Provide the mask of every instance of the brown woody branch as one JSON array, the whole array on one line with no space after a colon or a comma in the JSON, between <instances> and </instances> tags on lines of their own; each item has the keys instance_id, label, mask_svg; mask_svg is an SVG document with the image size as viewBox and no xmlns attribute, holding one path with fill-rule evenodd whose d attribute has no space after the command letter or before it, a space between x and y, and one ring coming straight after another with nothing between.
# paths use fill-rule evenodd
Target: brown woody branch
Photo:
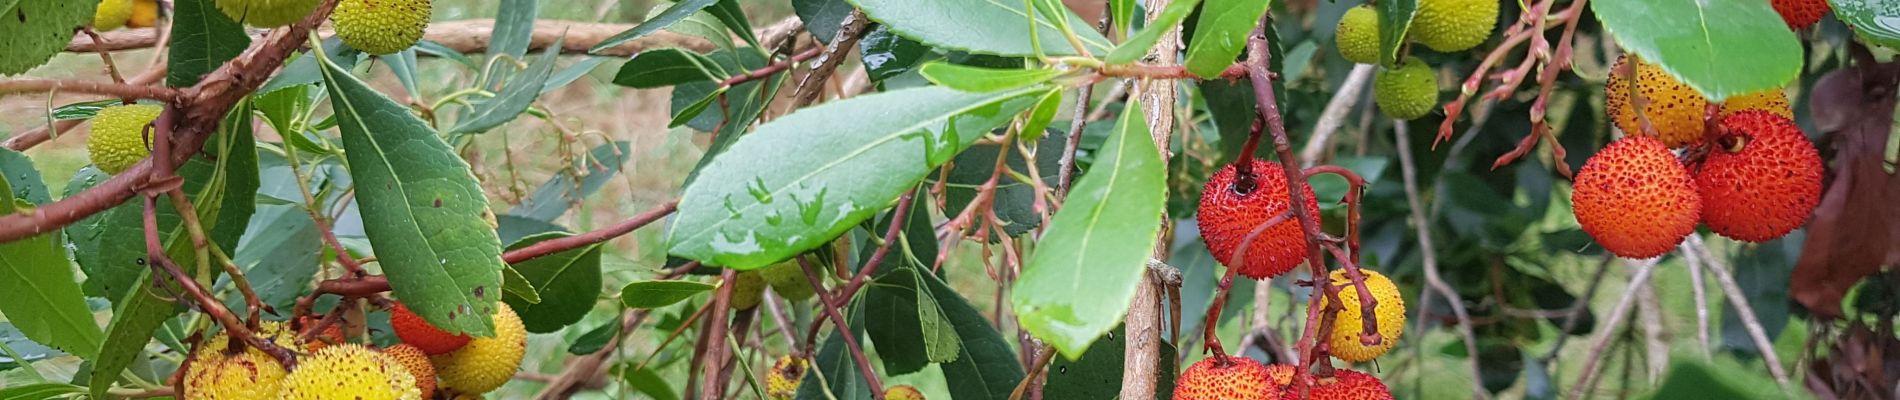
<instances>
[{"instance_id":1,"label":"brown woody branch","mask_svg":"<svg viewBox=\"0 0 1900 400\"><path fill-rule=\"evenodd\" d=\"M181 91L169 88L118 83L70 80L30 79L0 80L0 98L8 95L54 91L55 92L71 92L103 95L127 99L149 99L172 103L184 100Z\"/></svg>"},{"instance_id":2,"label":"brown woody branch","mask_svg":"<svg viewBox=\"0 0 1900 400\"><path fill-rule=\"evenodd\" d=\"M565 34L561 49L563 54L588 54L589 49L612 36L635 26L630 24L615 24L554 20L536 20L529 46L531 51L544 50ZM429 25L422 40L434 41L461 53L480 53L487 50L495 30L495 19L473 19L468 20L437 22ZM75 37L65 51L80 53L142 49L154 47L158 43L160 32L155 28L125 29L101 33L103 42L96 42L84 36ZM684 48L700 52L713 50L713 45L705 39L662 31L594 53L595 55L625 57L650 49L663 48ZM263 39L269 30L250 30L253 39ZM333 36L332 30L324 29L317 33L323 37Z\"/></svg>"}]
</instances>

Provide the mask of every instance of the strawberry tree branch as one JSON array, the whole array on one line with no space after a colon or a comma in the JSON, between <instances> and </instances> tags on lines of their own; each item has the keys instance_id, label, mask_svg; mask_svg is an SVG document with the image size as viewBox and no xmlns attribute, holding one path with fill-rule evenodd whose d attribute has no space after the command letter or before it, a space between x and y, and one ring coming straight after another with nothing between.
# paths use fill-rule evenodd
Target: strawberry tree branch
<instances>
[{"instance_id":1,"label":"strawberry tree branch","mask_svg":"<svg viewBox=\"0 0 1900 400\"><path fill-rule=\"evenodd\" d=\"M863 351L856 336L836 306L831 306L839 301L825 291L821 279L807 258L801 254L796 259L809 283L821 301L821 309L824 315L832 321L836 335L840 335L854 361L855 365L871 390L872 397L877 400L884 400L883 385L870 364L868 358ZM898 225L899 221L893 220L893 224ZM815 350L807 354L816 354Z\"/></svg>"},{"instance_id":2,"label":"strawberry tree branch","mask_svg":"<svg viewBox=\"0 0 1900 400\"><path fill-rule=\"evenodd\" d=\"M706 322L707 326L701 343L713 343L699 347L706 352L704 364L694 366L701 369L706 379L700 396L700 400L720 400L723 394L725 381L721 379L727 346L723 345L728 334L729 323L727 314L732 311L731 299L736 288L738 271L730 268L723 270L721 283L710 306L711 310Z\"/></svg>"},{"instance_id":3,"label":"strawberry tree branch","mask_svg":"<svg viewBox=\"0 0 1900 400\"><path fill-rule=\"evenodd\" d=\"M1697 235L1692 234L1685 243L1686 250L1699 252L1709 271L1713 274L1731 306L1740 318L1745 329L1777 384L1786 392L1792 391L1793 386L1761 324L1747 298L1726 266L1707 247L1703 240Z\"/></svg>"},{"instance_id":4,"label":"strawberry tree branch","mask_svg":"<svg viewBox=\"0 0 1900 400\"><path fill-rule=\"evenodd\" d=\"M1628 316L1633 307L1636 293L1635 286L1646 285L1660 258L1653 258L1645 260L1627 260L1632 264L1636 264L1636 270L1630 279L1629 288L1618 301L1608 316L1607 323L1600 327L1595 334L1585 360L1581 367L1581 375L1566 396L1567 399L1583 399L1594 385L1597 374L1597 365L1605 353L1610 341L1615 335L1621 324Z\"/></svg>"},{"instance_id":5,"label":"strawberry tree branch","mask_svg":"<svg viewBox=\"0 0 1900 400\"><path fill-rule=\"evenodd\" d=\"M11 80L0 80L0 99L10 95L44 92L69 92L102 95L126 99L148 99L171 103L181 102L186 98L180 90L164 87L156 87L123 83L70 80L35 79L15 79Z\"/></svg>"},{"instance_id":6,"label":"strawberry tree branch","mask_svg":"<svg viewBox=\"0 0 1900 400\"><path fill-rule=\"evenodd\" d=\"M577 235L541 241L528 246L505 252L502 256L504 262L514 264L539 257L602 242L625 235L661 219L677 210L679 199L674 199L662 203L619 223L600 229Z\"/></svg>"},{"instance_id":7,"label":"strawberry tree branch","mask_svg":"<svg viewBox=\"0 0 1900 400\"><path fill-rule=\"evenodd\" d=\"M257 336L244 323L227 309L215 298L209 295L199 283L184 272L166 255L164 246L160 238L157 217L156 194L144 196L143 218L147 256L147 260L154 269L154 278L162 283L164 278L156 274L166 274L188 294L200 310L218 322L234 340L255 348L268 354L287 368L294 368L296 361L294 355L289 351Z\"/></svg>"},{"instance_id":8,"label":"strawberry tree branch","mask_svg":"<svg viewBox=\"0 0 1900 400\"><path fill-rule=\"evenodd\" d=\"M1437 253L1431 232L1431 220L1427 216L1430 209L1424 207L1417 176L1417 168L1409 141L1409 133L1403 123L1394 123L1394 133L1402 169L1402 175L1408 206L1411 210L1409 218L1414 228L1423 260L1427 290L1421 291L1421 298L1415 306L1423 310L1429 310L1431 306L1430 299L1434 292L1444 297L1457 321L1457 328L1465 347L1467 356L1466 365L1471 370L1473 398L1484 398L1488 396L1482 383L1482 370L1478 355L1477 339L1470 316L1460 295L1442 277L1436 257ZM1414 338L1422 338L1426 324L1420 322L1414 330ZM1421 339L1416 346L1424 346Z\"/></svg>"},{"instance_id":9,"label":"strawberry tree branch","mask_svg":"<svg viewBox=\"0 0 1900 400\"><path fill-rule=\"evenodd\" d=\"M854 48L870 26L870 19L860 10L853 9L843 20L840 27L835 33L824 50L825 56L818 66L814 67L801 80L795 89L793 109L802 108L813 103L823 91L824 83L833 76L837 68L846 59L845 55Z\"/></svg>"},{"instance_id":10,"label":"strawberry tree branch","mask_svg":"<svg viewBox=\"0 0 1900 400\"><path fill-rule=\"evenodd\" d=\"M1161 364L1161 308L1164 291L1154 272L1142 274L1124 320L1123 372L1119 398L1129 400L1145 400L1154 398ZM1171 154L1169 145L1177 127L1175 113L1179 83L1174 78L1162 77L1143 77L1132 82L1130 96L1139 99L1142 114L1163 165L1167 164ZM1165 65L1177 64L1181 47L1179 26L1168 29L1142 59ZM1160 228L1150 260L1166 260L1170 249L1171 229L1164 209ZM1152 23L1171 1L1165 0L1149 0L1145 18ZM1071 139L1081 136L1083 132L1071 132ZM1083 47L1078 44L1071 44L1079 50ZM1122 113L1136 112L1125 108Z\"/></svg>"}]
</instances>

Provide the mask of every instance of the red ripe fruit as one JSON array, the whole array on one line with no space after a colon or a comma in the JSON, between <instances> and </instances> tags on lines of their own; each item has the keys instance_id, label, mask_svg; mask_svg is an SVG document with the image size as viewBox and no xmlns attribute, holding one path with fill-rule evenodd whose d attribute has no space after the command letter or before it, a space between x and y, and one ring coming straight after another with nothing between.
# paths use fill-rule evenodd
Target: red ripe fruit
<instances>
[{"instance_id":1,"label":"red ripe fruit","mask_svg":"<svg viewBox=\"0 0 1900 400\"><path fill-rule=\"evenodd\" d=\"M1265 366L1247 357L1233 356L1227 357L1225 366L1221 364L1222 357L1209 357L1193 364L1178 377L1172 398L1178 400L1271 400L1277 397L1279 390L1268 382L1267 370Z\"/></svg>"},{"instance_id":2,"label":"red ripe fruit","mask_svg":"<svg viewBox=\"0 0 1900 400\"><path fill-rule=\"evenodd\" d=\"M1722 119L1715 134L1714 146L1696 175L1698 191L1705 204L1702 219L1714 232L1733 239L1752 242L1762 242L1781 237L1804 223L1819 202L1824 166L1815 147L1792 121L1771 113L1757 110L1738 113Z\"/></svg>"},{"instance_id":3,"label":"red ripe fruit","mask_svg":"<svg viewBox=\"0 0 1900 400\"><path fill-rule=\"evenodd\" d=\"M1234 163L1224 167L1207 182L1201 197L1197 218L1203 239L1216 260L1246 277L1260 279L1280 275L1300 264L1306 256L1306 241L1299 223L1290 217L1273 226L1262 228L1258 234L1254 235L1255 228L1290 210L1288 183L1280 165L1255 158L1251 163L1251 179L1241 180ZM1308 219L1317 223L1318 202L1309 185L1306 189L1307 209L1313 213ZM1250 235L1254 236L1239 260L1233 259L1237 251Z\"/></svg>"},{"instance_id":4,"label":"red ripe fruit","mask_svg":"<svg viewBox=\"0 0 1900 400\"><path fill-rule=\"evenodd\" d=\"M452 335L430 324L422 317L412 312L400 302L396 302L390 310L391 324L395 332L402 342L413 346L430 355L436 355L448 353L461 348L469 342L471 337L467 335Z\"/></svg>"},{"instance_id":5,"label":"red ripe fruit","mask_svg":"<svg viewBox=\"0 0 1900 400\"><path fill-rule=\"evenodd\" d=\"M1625 258L1650 258L1666 254L1694 231L1700 213L1700 200L1688 171L1659 140L1645 136L1631 136L1613 142L1591 157L1577 174L1573 187L1573 211L1583 230L1611 253Z\"/></svg>"},{"instance_id":6,"label":"red ripe fruit","mask_svg":"<svg viewBox=\"0 0 1900 400\"><path fill-rule=\"evenodd\" d=\"M1332 377L1319 377L1307 374L1309 387L1306 399L1343 400L1390 400L1395 399L1382 381L1371 375L1352 370L1335 369ZM1295 368L1287 365L1275 365L1271 372L1277 380L1282 400L1302 400L1297 388L1291 385L1291 375Z\"/></svg>"},{"instance_id":7,"label":"red ripe fruit","mask_svg":"<svg viewBox=\"0 0 1900 400\"><path fill-rule=\"evenodd\" d=\"M1771 0L1771 4L1792 30L1801 30L1812 26L1820 20L1831 8L1825 0Z\"/></svg>"}]
</instances>

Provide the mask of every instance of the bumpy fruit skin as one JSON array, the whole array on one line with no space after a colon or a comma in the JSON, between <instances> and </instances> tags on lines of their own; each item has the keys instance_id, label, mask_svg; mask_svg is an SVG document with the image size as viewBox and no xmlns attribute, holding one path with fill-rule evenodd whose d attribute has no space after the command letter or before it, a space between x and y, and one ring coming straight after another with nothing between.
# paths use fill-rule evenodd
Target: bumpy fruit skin
<instances>
[{"instance_id":1,"label":"bumpy fruit skin","mask_svg":"<svg viewBox=\"0 0 1900 400\"><path fill-rule=\"evenodd\" d=\"M436 374L427 354L413 346L405 344L399 344L381 350L390 357L405 368L414 377L418 390L423 398L432 398L436 385Z\"/></svg>"},{"instance_id":2,"label":"bumpy fruit skin","mask_svg":"<svg viewBox=\"0 0 1900 400\"><path fill-rule=\"evenodd\" d=\"M313 11L319 0L216 0L216 6L233 20L243 22L253 26L267 28L285 26L299 21Z\"/></svg>"},{"instance_id":3,"label":"bumpy fruit skin","mask_svg":"<svg viewBox=\"0 0 1900 400\"><path fill-rule=\"evenodd\" d=\"M802 301L813 297L815 292L803 272L802 268L795 259L773 265L759 270L760 277L780 296L792 301Z\"/></svg>"},{"instance_id":4,"label":"bumpy fruit skin","mask_svg":"<svg viewBox=\"0 0 1900 400\"><path fill-rule=\"evenodd\" d=\"M1702 207L1694 183L1687 171L1659 140L1643 136L1629 136L1612 143L1591 157L1576 176L1572 204L1574 213L1583 230L1611 253L1626 258L1651 258L1667 253L1693 232Z\"/></svg>"},{"instance_id":5,"label":"bumpy fruit skin","mask_svg":"<svg viewBox=\"0 0 1900 400\"><path fill-rule=\"evenodd\" d=\"M193 399L245 399L266 398L275 396L283 385L283 380L288 372L272 357L258 349L250 348L239 354L227 354L230 338L226 332L221 332L200 343L191 357L188 370L184 376L183 397ZM294 350L295 335L285 332L281 323L264 322L256 332L275 344Z\"/></svg>"},{"instance_id":6,"label":"bumpy fruit skin","mask_svg":"<svg viewBox=\"0 0 1900 400\"><path fill-rule=\"evenodd\" d=\"M779 357L772 369L768 374L766 392L769 399L774 400L789 400L794 398L801 382L809 366L805 359L788 355Z\"/></svg>"},{"instance_id":7,"label":"bumpy fruit skin","mask_svg":"<svg viewBox=\"0 0 1900 400\"><path fill-rule=\"evenodd\" d=\"M1500 4L1499 0L1420 0L1411 28L1414 40L1434 50L1445 52L1455 52L1469 49L1485 41L1493 31L1498 20Z\"/></svg>"},{"instance_id":8,"label":"bumpy fruit skin","mask_svg":"<svg viewBox=\"0 0 1900 400\"><path fill-rule=\"evenodd\" d=\"M97 6L92 23L93 30L100 32L114 30L126 25L134 12L134 0L101 0Z\"/></svg>"},{"instance_id":9,"label":"bumpy fruit skin","mask_svg":"<svg viewBox=\"0 0 1900 400\"><path fill-rule=\"evenodd\" d=\"M393 329L402 342L416 347L431 355L445 354L457 350L470 342L471 338L467 335L452 335L430 324L422 317L412 312L402 303L398 302L390 309L390 319Z\"/></svg>"},{"instance_id":10,"label":"bumpy fruit skin","mask_svg":"<svg viewBox=\"0 0 1900 400\"><path fill-rule=\"evenodd\" d=\"M126 26L132 28L143 28L156 26L156 22L158 15L158 8L155 0L134 0L132 11L130 18L126 23Z\"/></svg>"},{"instance_id":11,"label":"bumpy fruit skin","mask_svg":"<svg viewBox=\"0 0 1900 400\"><path fill-rule=\"evenodd\" d=\"M1333 377L1319 377L1308 375L1309 381L1307 399L1345 400L1390 400L1394 399L1388 388L1376 377L1356 371L1344 369L1335 369ZM1283 373L1288 374L1281 387L1280 400L1297 400L1302 399L1298 390L1291 386L1293 367L1280 365L1275 367L1286 367Z\"/></svg>"},{"instance_id":12,"label":"bumpy fruit skin","mask_svg":"<svg viewBox=\"0 0 1900 400\"><path fill-rule=\"evenodd\" d=\"M1376 302L1374 314L1381 340L1377 345L1363 345L1361 339L1363 327L1360 297L1356 287L1351 282L1346 269L1332 271L1330 278L1332 285L1339 288L1338 296L1343 309L1334 316L1332 333L1329 339L1332 357L1351 362L1365 362L1377 358L1395 346L1401 336L1406 319L1404 300L1396 285L1386 276L1368 269L1359 269L1365 279L1366 288ZM1325 308L1331 301L1322 296L1320 305Z\"/></svg>"},{"instance_id":13,"label":"bumpy fruit skin","mask_svg":"<svg viewBox=\"0 0 1900 400\"><path fill-rule=\"evenodd\" d=\"M163 111L161 106L142 104L107 106L100 110L91 122L90 132L87 142L89 157L101 171L115 175L121 172L147 157L149 153L144 137L145 128Z\"/></svg>"},{"instance_id":14,"label":"bumpy fruit skin","mask_svg":"<svg viewBox=\"0 0 1900 400\"><path fill-rule=\"evenodd\" d=\"M1792 30L1801 30L1811 27L1830 11L1830 7L1826 0L1771 0L1771 4Z\"/></svg>"},{"instance_id":15,"label":"bumpy fruit skin","mask_svg":"<svg viewBox=\"0 0 1900 400\"><path fill-rule=\"evenodd\" d=\"M1619 58L1606 84L1606 109L1613 122L1629 136L1645 135L1629 91L1633 76L1635 87L1647 103L1643 112L1665 145L1671 149L1699 142L1702 138L1704 130L1703 114L1708 102L1702 95L1656 65L1643 62L1626 54ZM1629 77L1623 76L1617 71L1628 71Z\"/></svg>"},{"instance_id":16,"label":"bumpy fruit skin","mask_svg":"<svg viewBox=\"0 0 1900 400\"><path fill-rule=\"evenodd\" d=\"M1380 27L1376 11L1369 5L1361 5L1350 9L1343 15L1336 28L1335 35L1337 49L1344 59L1355 63L1372 64L1379 62L1379 31Z\"/></svg>"},{"instance_id":17,"label":"bumpy fruit skin","mask_svg":"<svg viewBox=\"0 0 1900 400\"><path fill-rule=\"evenodd\" d=\"M886 400L925 400L924 395L916 388L910 385L898 385L888 388L883 395Z\"/></svg>"},{"instance_id":18,"label":"bumpy fruit skin","mask_svg":"<svg viewBox=\"0 0 1900 400\"><path fill-rule=\"evenodd\" d=\"M1786 95L1781 89L1769 89L1730 97L1721 104L1721 115L1726 116L1749 110L1760 110L1769 112L1787 119L1793 119L1793 112Z\"/></svg>"},{"instance_id":19,"label":"bumpy fruit skin","mask_svg":"<svg viewBox=\"0 0 1900 400\"><path fill-rule=\"evenodd\" d=\"M1400 119L1414 119L1425 115L1433 109L1438 99L1438 86L1436 74L1429 65L1415 57L1407 57L1397 68L1382 68L1375 77L1375 101L1383 112L1389 116Z\"/></svg>"},{"instance_id":20,"label":"bumpy fruit skin","mask_svg":"<svg viewBox=\"0 0 1900 400\"><path fill-rule=\"evenodd\" d=\"M734 309L741 310L750 309L757 306L762 301L763 289L767 286L759 271L745 271L737 274L730 300L730 306Z\"/></svg>"},{"instance_id":21,"label":"bumpy fruit skin","mask_svg":"<svg viewBox=\"0 0 1900 400\"><path fill-rule=\"evenodd\" d=\"M497 303L497 309L493 316L495 336L473 338L462 348L450 353L430 357L438 378L438 388L459 393L485 393L500 387L516 374L525 353L526 330L518 315L505 303Z\"/></svg>"},{"instance_id":22,"label":"bumpy fruit skin","mask_svg":"<svg viewBox=\"0 0 1900 400\"><path fill-rule=\"evenodd\" d=\"M1277 388L1268 382L1267 367L1247 357L1231 356L1227 365L1221 365L1220 361L1221 357L1209 357L1195 363L1178 376L1172 398L1178 400L1264 400L1273 399L1278 392Z\"/></svg>"},{"instance_id":23,"label":"bumpy fruit skin","mask_svg":"<svg viewBox=\"0 0 1900 400\"><path fill-rule=\"evenodd\" d=\"M1305 256L1305 240L1298 221L1290 217L1273 226L1263 228L1251 242L1241 259L1234 259L1235 253L1256 227L1290 210L1288 183L1280 165L1255 158L1250 163L1255 188L1242 192L1238 186L1236 164L1227 165L1209 179L1203 191L1197 215L1202 237L1216 260L1246 277L1260 279L1280 275L1299 265ZM1316 196L1308 185L1305 195L1310 221L1317 223L1318 205Z\"/></svg>"},{"instance_id":24,"label":"bumpy fruit skin","mask_svg":"<svg viewBox=\"0 0 1900 400\"><path fill-rule=\"evenodd\" d=\"M423 398L412 374L395 359L383 353L355 344L344 344L326 347L310 356L301 358L296 370L287 376L278 398L285 400L317 400L340 399L377 400L419 400Z\"/></svg>"},{"instance_id":25,"label":"bumpy fruit skin","mask_svg":"<svg viewBox=\"0 0 1900 400\"><path fill-rule=\"evenodd\" d=\"M380 55L398 52L413 46L422 36L429 20L432 6L430 0L341 0L330 16L338 36L343 42L351 47L369 54Z\"/></svg>"},{"instance_id":26,"label":"bumpy fruit skin","mask_svg":"<svg viewBox=\"0 0 1900 400\"><path fill-rule=\"evenodd\" d=\"M344 343L345 339L340 322L327 325L322 332L311 336L311 340L303 346L310 352L314 352L328 345ZM314 329L322 320L313 316L299 317L299 324L302 328L299 334L300 336Z\"/></svg>"},{"instance_id":27,"label":"bumpy fruit skin","mask_svg":"<svg viewBox=\"0 0 1900 400\"><path fill-rule=\"evenodd\" d=\"M1733 239L1752 242L1763 242L1781 237L1804 223L1819 202L1824 166L1815 147L1792 121L1763 111L1747 111L1726 117L1720 122L1714 146L1696 175L1697 190L1705 204L1701 218L1714 232Z\"/></svg>"}]
</instances>

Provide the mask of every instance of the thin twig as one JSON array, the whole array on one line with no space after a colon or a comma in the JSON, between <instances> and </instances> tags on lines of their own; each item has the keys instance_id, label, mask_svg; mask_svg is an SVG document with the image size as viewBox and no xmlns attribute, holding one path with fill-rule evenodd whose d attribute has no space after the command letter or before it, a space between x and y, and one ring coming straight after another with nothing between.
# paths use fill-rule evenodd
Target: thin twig
<instances>
[{"instance_id":1,"label":"thin twig","mask_svg":"<svg viewBox=\"0 0 1900 400\"><path fill-rule=\"evenodd\" d=\"M626 220L604 228L578 235L546 240L524 247L508 251L503 254L503 261L513 264L539 257L605 241L622 236L661 219L677 210L679 199L664 202Z\"/></svg>"},{"instance_id":2,"label":"thin twig","mask_svg":"<svg viewBox=\"0 0 1900 400\"><path fill-rule=\"evenodd\" d=\"M1467 350L1466 365L1471 370L1473 398L1488 398L1489 394L1484 388L1477 341L1472 322L1461 297L1442 277L1436 258L1437 254L1430 229L1431 223L1425 216L1428 209L1423 206L1422 195L1418 184L1417 169L1409 142L1409 134L1404 123L1394 123L1394 133L1402 167L1402 176L1412 223L1418 240L1423 261L1426 281L1430 290L1421 291L1421 301L1416 307L1427 310L1431 306L1428 302L1432 291L1444 296L1458 322L1457 328ZM1422 338L1426 324L1421 322L1414 327L1414 337ZM1423 340L1417 340L1417 346L1423 346Z\"/></svg>"},{"instance_id":3,"label":"thin twig","mask_svg":"<svg viewBox=\"0 0 1900 400\"><path fill-rule=\"evenodd\" d=\"M156 100L168 103L179 103L185 101L185 94L179 90L171 88L137 85L126 83L40 79L16 79L12 80L0 80L0 98L10 95L46 92L51 91L79 93L102 95L126 99L145 99Z\"/></svg>"},{"instance_id":4,"label":"thin twig","mask_svg":"<svg viewBox=\"0 0 1900 400\"><path fill-rule=\"evenodd\" d=\"M884 400L881 381L871 366L867 357L858 343L857 336L847 323L846 319L839 313L838 308L828 305L835 304L826 292L816 271L806 257L801 255L796 258L809 283L826 306L820 307L824 315L832 321L835 329L834 334L841 337L854 361L855 365L871 390L872 397L876 400Z\"/></svg>"},{"instance_id":5,"label":"thin twig","mask_svg":"<svg viewBox=\"0 0 1900 400\"><path fill-rule=\"evenodd\" d=\"M1597 376L1597 365L1605 353L1607 347L1632 309L1637 292L1636 287L1647 284L1660 258L1652 258L1645 260L1626 260L1635 265L1636 270L1630 280L1628 288L1607 316L1607 322L1598 328L1584 362L1581 367L1581 375L1566 397L1570 399L1582 399L1591 389Z\"/></svg>"},{"instance_id":6,"label":"thin twig","mask_svg":"<svg viewBox=\"0 0 1900 400\"><path fill-rule=\"evenodd\" d=\"M1701 259L1701 255L1696 251L1685 241L1681 246L1681 252L1690 272L1694 302L1696 310L1698 349L1706 359L1712 357L1711 349L1709 311L1704 274L1705 265Z\"/></svg>"},{"instance_id":7,"label":"thin twig","mask_svg":"<svg viewBox=\"0 0 1900 400\"><path fill-rule=\"evenodd\" d=\"M1333 139L1352 108L1362 100L1361 91L1371 80L1375 67L1370 64L1356 64L1339 88L1335 91L1314 126L1312 136L1301 150L1302 166L1309 167L1317 163L1337 141Z\"/></svg>"},{"instance_id":8,"label":"thin twig","mask_svg":"<svg viewBox=\"0 0 1900 400\"><path fill-rule=\"evenodd\" d=\"M1722 261L1713 254L1699 236L1691 234L1685 244L1702 255L1708 269L1715 276L1717 284L1721 287L1731 306L1740 318L1743 326L1777 383L1786 393L1793 389L1788 374L1784 369L1774 348L1772 343L1768 338L1762 325L1749 302L1747 297Z\"/></svg>"}]
</instances>

